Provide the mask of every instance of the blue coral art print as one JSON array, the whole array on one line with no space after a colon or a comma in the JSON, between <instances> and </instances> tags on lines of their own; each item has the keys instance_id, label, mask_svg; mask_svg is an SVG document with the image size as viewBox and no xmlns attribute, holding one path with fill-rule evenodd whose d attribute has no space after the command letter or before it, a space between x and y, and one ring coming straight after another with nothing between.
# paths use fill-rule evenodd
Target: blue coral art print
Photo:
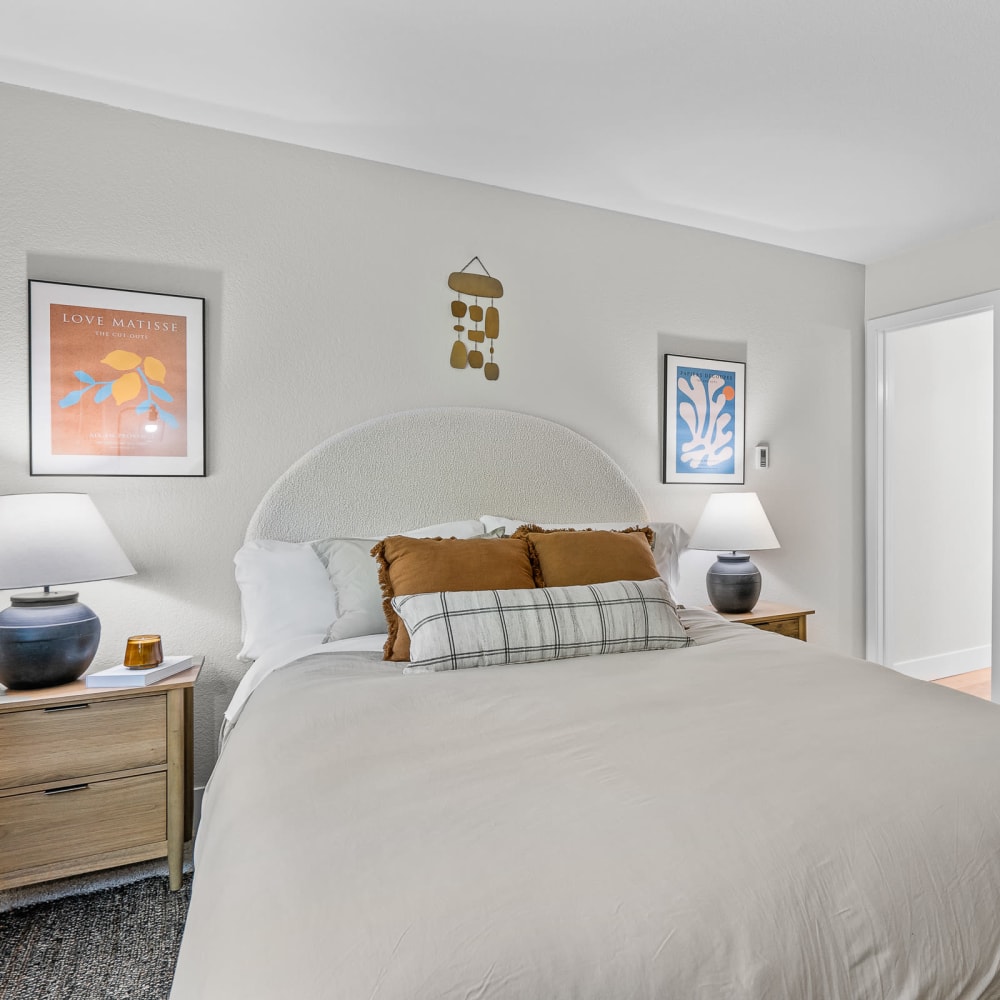
<instances>
[{"instance_id":1,"label":"blue coral art print","mask_svg":"<svg viewBox=\"0 0 1000 1000\"><path fill-rule=\"evenodd\" d=\"M743 364L681 357L668 355L666 359L665 482L743 482Z\"/></svg>"},{"instance_id":2,"label":"blue coral art print","mask_svg":"<svg viewBox=\"0 0 1000 1000\"><path fill-rule=\"evenodd\" d=\"M695 472L702 469L720 474L733 474L735 470L734 434L736 410L735 374L731 372L685 366L678 368L677 381L678 396L676 437L677 443L677 472Z\"/></svg>"}]
</instances>

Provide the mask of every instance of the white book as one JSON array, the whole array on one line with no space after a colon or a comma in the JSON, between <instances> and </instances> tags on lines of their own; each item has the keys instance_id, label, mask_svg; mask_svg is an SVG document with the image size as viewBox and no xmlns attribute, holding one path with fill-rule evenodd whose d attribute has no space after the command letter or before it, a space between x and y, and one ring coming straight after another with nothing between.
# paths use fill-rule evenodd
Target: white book
<instances>
[{"instance_id":1,"label":"white book","mask_svg":"<svg viewBox=\"0 0 1000 1000\"><path fill-rule=\"evenodd\" d=\"M100 671L85 675L86 687L144 687L154 684L186 669L193 664L193 656L167 656L158 666L144 669L133 669L123 665L119 665Z\"/></svg>"}]
</instances>

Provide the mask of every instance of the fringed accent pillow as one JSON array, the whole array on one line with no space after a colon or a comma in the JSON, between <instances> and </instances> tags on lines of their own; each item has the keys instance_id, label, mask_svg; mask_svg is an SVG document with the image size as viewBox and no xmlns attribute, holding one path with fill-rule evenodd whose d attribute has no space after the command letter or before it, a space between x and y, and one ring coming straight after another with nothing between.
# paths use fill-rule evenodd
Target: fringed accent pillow
<instances>
[{"instance_id":1,"label":"fringed accent pillow","mask_svg":"<svg viewBox=\"0 0 1000 1000\"><path fill-rule=\"evenodd\" d=\"M644 581L618 581L587 586L460 592L424 593L393 597L390 603L410 633L408 672L436 671L501 664L531 662L597 654L686 647L691 644L664 582L657 578Z\"/></svg>"},{"instance_id":2,"label":"fringed accent pillow","mask_svg":"<svg viewBox=\"0 0 1000 1000\"><path fill-rule=\"evenodd\" d=\"M654 532L648 527L635 527L617 531L582 529L543 529L535 525L524 525L516 530L512 538L527 538L537 587L565 587L625 580L645 580L660 576L653 554Z\"/></svg>"},{"instance_id":3,"label":"fringed accent pillow","mask_svg":"<svg viewBox=\"0 0 1000 1000\"><path fill-rule=\"evenodd\" d=\"M393 535L378 543L371 551L378 563L388 635L384 659L403 661L410 659L408 630L401 624L391 602L394 596L443 591L470 591L482 589L533 588L534 582L526 539L489 538L455 539L419 539Z\"/></svg>"}]
</instances>

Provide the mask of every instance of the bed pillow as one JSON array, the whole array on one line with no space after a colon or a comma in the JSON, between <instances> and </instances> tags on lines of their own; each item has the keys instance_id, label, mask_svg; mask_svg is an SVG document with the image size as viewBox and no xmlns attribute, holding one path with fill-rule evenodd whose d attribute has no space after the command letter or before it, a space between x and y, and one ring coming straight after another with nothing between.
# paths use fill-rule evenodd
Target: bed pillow
<instances>
[{"instance_id":1,"label":"bed pillow","mask_svg":"<svg viewBox=\"0 0 1000 1000\"><path fill-rule=\"evenodd\" d=\"M526 538L419 539L396 535L387 537L373 547L372 553L378 561L384 613L388 634L383 658L404 662L409 659L409 636L392 605L394 596L443 591L501 590L531 588L535 585Z\"/></svg>"},{"instance_id":2,"label":"bed pillow","mask_svg":"<svg viewBox=\"0 0 1000 1000\"><path fill-rule=\"evenodd\" d=\"M328 578L337 595L339 616L328 624L324 641L330 642L385 631L385 619L382 609L377 564L370 553L375 539L330 538L315 541L311 543L321 563L325 566Z\"/></svg>"},{"instance_id":3,"label":"bed pillow","mask_svg":"<svg viewBox=\"0 0 1000 1000\"><path fill-rule=\"evenodd\" d=\"M653 530L655 537L653 553L660 577L667 583L672 599L677 603L677 589L679 585L679 560L682 553L687 549L690 536L679 524L672 522L650 522L648 526Z\"/></svg>"},{"instance_id":4,"label":"bed pillow","mask_svg":"<svg viewBox=\"0 0 1000 1000\"><path fill-rule=\"evenodd\" d=\"M309 543L294 543L271 540L254 540L243 545L234 557L235 577L241 593L242 645L238 658L251 662L276 643L301 636L316 635L319 642L338 614L337 594L322 563Z\"/></svg>"},{"instance_id":5,"label":"bed pillow","mask_svg":"<svg viewBox=\"0 0 1000 1000\"><path fill-rule=\"evenodd\" d=\"M397 533L407 537L422 538L433 538L437 537L448 538L452 537L462 539L483 536L487 530L481 519L468 519L458 521L446 522Z\"/></svg>"},{"instance_id":6,"label":"bed pillow","mask_svg":"<svg viewBox=\"0 0 1000 1000\"><path fill-rule=\"evenodd\" d=\"M650 528L629 528L619 531L585 529L544 530L534 525L524 525L514 533L513 538L523 537L528 540L536 587L565 587L625 580L646 580L660 576L652 554L653 533Z\"/></svg>"},{"instance_id":7,"label":"bed pillow","mask_svg":"<svg viewBox=\"0 0 1000 1000\"><path fill-rule=\"evenodd\" d=\"M558 523L544 523L539 525L542 529L609 530L622 530L629 527L648 526L654 531L653 555L661 578L667 583L672 599L677 603L677 589L679 585L679 561L681 553L687 549L689 535L681 526L673 522L631 522ZM480 519L488 531L502 526L509 536L528 521L483 514Z\"/></svg>"},{"instance_id":8,"label":"bed pillow","mask_svg":"<svg viewBox=\"0 0 1000 1000\"><path fill-rule=\"evenodd\" d=\"M325 641L334 641L386 631L386 623L378 574L378 565L370 552L378 538L358 539L330 538L315 541L311 544L325 567L337 595L339 617L327 628ZM481 520L466 520L432 525L401 533L412 538L439 537L471 538L484 536L485 528Z\"/></svg>"},{"instance_id":9,"label":"bed pillow","mask_svg":"<svg viewBox=\"0 0 1000 1000\"><path fill-rule=\"evenodd\" d=\"M241 595L241 660L253 662L270 646L296 637L315 636L320 643L332 628L336 639L386 631L376 565L370 552L375 539L338 541L357 542L365 557L360 561L350 545L342 546L337 558L316 548L323 543L256 540L245 543L234 557L236 579ZM468 519L413 529L406 535L474 537L484 535L485 527L479 519ZM345 619L338 629L339 618Z\"/></svg>"},{"instance_id":10,"label":"bed pillow","mask_svg":"<svg viewBox=\"0 0 1000 1000\"><path fill-rule=\"evenodd\" d=\"M685 647L692 643L679 620L664 581L658 578L642 581L619 581L586 586L446 593L430 593L393 597L392 604L410 633L410 665L404 672L437 671L512 663L523 663L587 655Z\"/></svg>"},{"instance_id":11,"label":"bed pillow","mask_svg":"<svg viewBox=\"0 0 1000 1000\"><path fill-rule=\"evenodd\" d=\"M483 515L479 518L487 532L502 526L509 537L521 526L533 524L544 530L623 530L630 527L643 526L643 522L635 520L624 522L573 522L543 523L528 519L514 519L490 515Z\"/></svg>"}]
</instances>

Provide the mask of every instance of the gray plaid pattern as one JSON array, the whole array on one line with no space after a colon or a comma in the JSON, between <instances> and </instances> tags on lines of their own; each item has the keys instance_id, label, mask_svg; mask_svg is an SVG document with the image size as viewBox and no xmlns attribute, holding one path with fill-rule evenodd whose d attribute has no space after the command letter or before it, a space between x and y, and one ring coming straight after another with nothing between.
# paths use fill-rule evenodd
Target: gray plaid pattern
<instances>
[{"instance_id":1,"label":"gray plaid pattern","mask_svg":"<svg viewBox=\"0 0 1000 1000\"><path fill-rule=\"evenodd\" d=\"M596 654L685 647L692 644L678 618L664 581L658 578L642 581L624 581L571 587L431 593L393 597L392 605L410 634L411 664L404 672L426 672L510 663L523 663Z\"/></svg>"}]
</instances>

